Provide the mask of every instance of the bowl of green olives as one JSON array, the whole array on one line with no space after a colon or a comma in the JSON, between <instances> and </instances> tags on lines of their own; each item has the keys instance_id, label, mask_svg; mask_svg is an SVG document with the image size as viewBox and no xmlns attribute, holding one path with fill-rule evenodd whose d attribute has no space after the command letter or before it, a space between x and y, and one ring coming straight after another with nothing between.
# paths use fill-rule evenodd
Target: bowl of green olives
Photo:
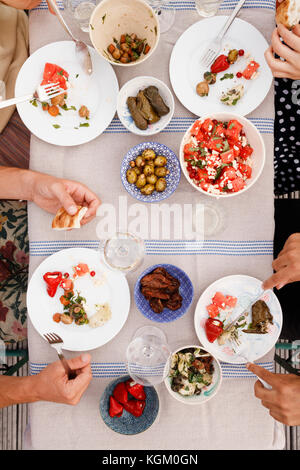
<instances>
[{"instance_id":1,"label":"bowl of green olives","mask_svg":"<svg viewBox=\"0 0 300 470\"><path fill-rule=\"evenodd\" d=\"M136 199L145 202L158 202L170 196L176 189L179 183L181 174L180 164L178 158L172 150L163 144L152 142L146 142L137 145L129 150L122 161L121 170L121 179L124 186L128 193Z\"/></svg>"}]
</instances>

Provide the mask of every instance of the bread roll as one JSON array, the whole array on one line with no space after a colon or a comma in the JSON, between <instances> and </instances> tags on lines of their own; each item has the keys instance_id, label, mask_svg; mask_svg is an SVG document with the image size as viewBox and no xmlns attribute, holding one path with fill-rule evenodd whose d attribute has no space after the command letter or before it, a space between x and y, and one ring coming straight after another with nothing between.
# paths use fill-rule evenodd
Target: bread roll
<instances>
[{"instance_id":1,"label":"bread roll","mask_svg":"<svg viewBox=\"0 0 300 470\"><path fill-rule=\"evenodd\" d=\"M296 25L300 22L300 0L285 0L279 4L277 1L276 8L276 24L282 24L290 29Z\"/></svg>"},{"instance_id":2,"label":"bread roll","mask_svg":"<svg viewBox=\"0 0 300 470\"><path fill-rule=\"evenodd\" d=\"M80 222L88 210L87 207L77 206L78 210L76 214L75 215L71 215L67 213L67 212L63 207L58 210L52 222L52 228L55 230L69 230L75 228L80 228L81 226Z\"/></svg>"}]
</instances>

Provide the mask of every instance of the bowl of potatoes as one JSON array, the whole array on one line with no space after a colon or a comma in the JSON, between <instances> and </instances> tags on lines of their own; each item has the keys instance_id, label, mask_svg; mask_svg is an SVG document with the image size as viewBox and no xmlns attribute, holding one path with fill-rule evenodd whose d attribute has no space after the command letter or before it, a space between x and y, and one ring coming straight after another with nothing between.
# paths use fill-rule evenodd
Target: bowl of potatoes
<instances>
[{"instance_id":1,"label":"bowl of potatoes","mask_svg":"<svg viewBox=\"0 0 300 470\"><path fill-rule=\"evenodd\" d=\"M181 174L180 164L178 158L172 150L163 144L152 142L145 142L132 147L127 153L122 161L121 170L121 179L124 186L128 193L134 198L143 202L158 202L171 196L176 189L179 183Z\"/></svg>"}]
</instances>

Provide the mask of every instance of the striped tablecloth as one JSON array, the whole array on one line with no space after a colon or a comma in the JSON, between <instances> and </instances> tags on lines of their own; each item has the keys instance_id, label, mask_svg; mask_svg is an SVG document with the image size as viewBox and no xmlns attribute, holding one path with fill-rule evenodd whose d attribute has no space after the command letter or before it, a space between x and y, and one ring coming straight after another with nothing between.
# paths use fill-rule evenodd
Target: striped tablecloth
<instances>
[{"instance_id":1,"label":"striped tablecloth","mask_svg":"<svg viewBox=\"0 0 300 470\"><path fill-rule=\"evenodd\" d=\"M222 364L223 380L219 394L203 406L195 408L183 405L171 398L163 384L157 387L160 399L160 415L152 427L144 433L136 436L121 436L108 429L102 421L99 412L99 400L104 389L112 378L126 373L124 360L126 347L136 328L151 323L138 312L133 297L129 317L124 327L114 340L92 353L93 381L79 404L75 407L41 402L30 405L32 441L34 449L274 449L283 447L282 430L254 396L253 389L255 379L243 365ZM195 294L191 308L183 317L171 323L158 325L165 331L171 346L197 343L193 322L195 307L199 297L205 288L218 278L232 274L247 274L263 280L271 274L274 223L273 218L273 89L266 99L249 117L262 134L267 150L266 164L262 175L253 188L238 197L219 201L218 206L223 215L224 225L218 236L202 241L171 238L167 240L160 236L146 236L146 256L139 272L127 275L132 294L136 278L146 267L160 263L174 264L185 271L193 282ZM77 247L98 248L99 242L96 230L105 218L105 210L114 206L119 229L130 228L130 214L139 209L146 212L151 220L151 204L139 204L126 193L120 180L120 164L128 149L145 139L128 133L116 116L104 133L92 142L78 147L67 148L52 146L32 136L30 168L58 176L82 181L98 194L103 202L96 220L77 231L65 233L51 231L51 216L29 203L30 273L34 270L44 258L64 248ZM199 19L193 1L171 1L170 5L176 8L176 21L172 29L161 37L157 52L143 65L127 69L115 67L120 87L128 80L138 75L152 75L162 80L170 86L168 67L170 54L175 43L184 30ZM50 42L67 39L56 18L47 12L46 2L30 13L30 52ZM239 16L257 27L269 41L274 25L275 0L247 0ZM167 145L177 154L183 134L195 118L175 97L175 114L165 130L151 139ZM30 371L34 375L55 358L55 352L48 347L29 322ZM208 200L192 189L183 176L177 190L165 203L183 207L188 204L194 205ZM236 0L223 0L219 14L229 14L236 4ZM273 370L273 350L258 362L269 370Z\"/></svg>"}]
</instances>

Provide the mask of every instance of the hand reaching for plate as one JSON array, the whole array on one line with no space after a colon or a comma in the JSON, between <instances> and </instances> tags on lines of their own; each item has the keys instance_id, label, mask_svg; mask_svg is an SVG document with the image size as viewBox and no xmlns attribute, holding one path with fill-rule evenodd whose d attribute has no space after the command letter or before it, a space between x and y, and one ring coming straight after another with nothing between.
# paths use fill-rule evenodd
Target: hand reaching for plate
<instances>
[{"instance_id":1,"label":"hand reaching for plate","mask_svg":"<svg viewBox=\"0 0 300 470\"><path fill-rule=\"evenodd\" d=\"M266 60L274 76L280 78L300 79L300 26L299 24L293 27L291 31L281 24L272 32L271 44L270 47L266 50L265 55ZM275 58L274 54L277 54L280 58ZM283 43L281 40L282 37Z\"/></svg>"},{"instance_id":2,"label":"hand reaching for plate","mask_svg":"<svg viewBox=\"0 0 300 470\"><path fill-rule=\"evenodd\" d=\"M278 289L282 288L285 285L292 282L300 281L300 233L295 233L290 236L287 240L282 250L272 264L275 273L263 283L263 289L272 289L274 286Z\"/></svg>"},{"instance_id":3,"label":"hand reaching for plate","mask_svg":"<svg viewBox=\"0 0 300 470\"><path fill-rule=\"evenodd\" d=\"M88 188L84 185L78 182L70 180L56 178L49 175L32 172L33 182L31 188L31 195L30 199L43 209L54 214L62 205L70 215L75 215L77 212L77 205L84 206L89 208L81 222L81 226L87 223L95 217L97 209L100 204L99 198Z\"/></svg>"},{"instance_id":4,"label":"hand reaching for plate","mask_svg":"<svg viewBox=\"0 0 300 470\"><path fill-rule=\"evenodd\" d=\"M275 374L255 364L250 363L246 368L271 385L272 389L268 391L258 380L255 384L254 388L255 396L261 400L262 405L268 409L271 416L278 421L286 425L295 426L300 424L300 377L293 374Z\"/></svg>"}]
</instances>

